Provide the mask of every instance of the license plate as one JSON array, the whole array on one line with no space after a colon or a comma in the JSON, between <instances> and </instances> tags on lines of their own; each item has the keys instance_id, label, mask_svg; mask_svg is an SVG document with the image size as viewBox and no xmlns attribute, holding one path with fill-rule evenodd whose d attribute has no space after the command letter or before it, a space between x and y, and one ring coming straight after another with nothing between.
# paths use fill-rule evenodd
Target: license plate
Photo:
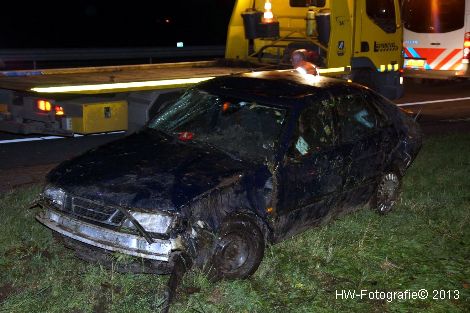
<instances>
[{"instance_id":1,"label":"license plate","mask_svg":"<svg viewBox=\"0 0 470 313\"><path fill-rule=\"evenodd\" d=\"M421 59L406 59L405 62L405 68L415 68L424 69L426 60Z\"/></svg>"}]
</instances>

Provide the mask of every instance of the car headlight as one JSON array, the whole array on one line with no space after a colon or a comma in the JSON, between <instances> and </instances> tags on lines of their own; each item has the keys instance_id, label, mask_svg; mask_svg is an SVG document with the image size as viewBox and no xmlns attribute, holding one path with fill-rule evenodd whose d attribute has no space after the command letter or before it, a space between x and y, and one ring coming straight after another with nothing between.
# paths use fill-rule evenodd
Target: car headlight
<instances>
[{"instance_id":1,"label":"car headlight","mask_svg":"<svg viewBox=\"0 0 470 313\"><path fill-rule=\"evenodd\" d=\"M43 192L44 197L49 200L54 204L60 207L64 206L65 200L65 195L66 197L65 191L59 188L51 186L46 186L46 187Z\"/></svg>"},{"instance_id":2,"label":"car headlight","mask_svg":"<svg viewBox=\"0 0 470 313\"><path fill-rule=\"evenodd\" d=\"M134 219L143 227L145 231L153 233L163 234L167 233L174 219L174 217L167 215L151 213L130 212ZM135 227L129 219L126 219L122 226L130 228L135 230Z\"/></svg>"}]
</instances>

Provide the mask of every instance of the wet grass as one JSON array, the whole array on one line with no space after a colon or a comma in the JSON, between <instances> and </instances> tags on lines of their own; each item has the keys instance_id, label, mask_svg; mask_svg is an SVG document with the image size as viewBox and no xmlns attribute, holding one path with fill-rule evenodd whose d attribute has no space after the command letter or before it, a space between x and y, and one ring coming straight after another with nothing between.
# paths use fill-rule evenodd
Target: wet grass
<instances>
[{"instance_id":1,"label":"wet grass","mask_svg":"<svg viewBox=\"0 0 470 313\"><path fill-rule=\"evenodd\" d=\"M391 214L382 217L367 208L343 217L323 227L313 229L273 247L268 247L262 265L252 278L242 281L211 283L200 272L191 272L186 276L171 312L420 312L470 312L470 135L460 135L435 138L427 140L421 153L405 178L400 202ZM39 185L14 191L0 196L0 312L156 312L161 302L162 291L167 280L166 276L119 274L113 271L75 259L72 253L53 241L51 233L34 220L35 210L25 209L39 191ZM428 299L403 300L343 299L335 295L342 290L415 291L426 289L429 293ZM452 290L440 299L433 299L433 290Z\"/></svg>"}]
</instances>

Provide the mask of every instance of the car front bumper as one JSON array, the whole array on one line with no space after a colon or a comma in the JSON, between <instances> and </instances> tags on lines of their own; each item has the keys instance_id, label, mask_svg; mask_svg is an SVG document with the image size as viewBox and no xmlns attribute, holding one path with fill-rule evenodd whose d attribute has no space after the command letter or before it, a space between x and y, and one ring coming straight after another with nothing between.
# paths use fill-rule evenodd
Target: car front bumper
<instances>
[{"instance_id":1,"label":"car front bumper","mask_svg":"<svg viewBox=\"0 0 470 313\"><path fill-rule=\"evenodd\" d=\"M83 221L51 209L45 208L35 217L39 222L54 231L66 237L70 238L88 245L114 252L118 252L147 259L169 262L172 251L180 250L182 246L180 238L164 240L160 239L153 239L153 243L149 243L144 237L132 234L120 232Z\"/></svg>"}]
</instances>

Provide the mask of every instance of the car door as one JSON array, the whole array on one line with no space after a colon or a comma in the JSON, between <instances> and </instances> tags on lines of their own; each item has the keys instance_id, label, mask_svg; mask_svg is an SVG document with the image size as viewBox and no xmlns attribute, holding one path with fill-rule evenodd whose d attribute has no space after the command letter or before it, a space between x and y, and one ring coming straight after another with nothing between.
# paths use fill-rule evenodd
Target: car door
<instances>
[{"instance_id":1,"label":"car door","mask_svg":"<svg viewBox=\"0 0 470 313\"><path fill-rule=\"evenodd\" d=\"M336 146L337 141L334 127L333 114L331 108L331 99L315 100L295 117L295 124L289 148L279 171L279 182L278 218L276 222L276 232L278 239L290 236L303 230L316 223L320 222L328 216L331 208L336 204L343 184L343 178L341 174L343 166L343 157L337 153Z\"/></svg>"},{"instance_id":2,"label":"car door","mask_svg":"<svg viewBox=\"0 0 470 313\"><path fill-rule=\"evenodd\" d=\"M362 91L348 87L343 94L336 95L334 99L334 105L337 116L339 137L339 147L344 154L344 170L345 180L341 200L338 209L352 208L368 201L375 187L376 179L381 173L385 157L383 146L389 139L388 133L384 131L384 121L375 107L367 102Z\"/></svg>"}]
</instances>

